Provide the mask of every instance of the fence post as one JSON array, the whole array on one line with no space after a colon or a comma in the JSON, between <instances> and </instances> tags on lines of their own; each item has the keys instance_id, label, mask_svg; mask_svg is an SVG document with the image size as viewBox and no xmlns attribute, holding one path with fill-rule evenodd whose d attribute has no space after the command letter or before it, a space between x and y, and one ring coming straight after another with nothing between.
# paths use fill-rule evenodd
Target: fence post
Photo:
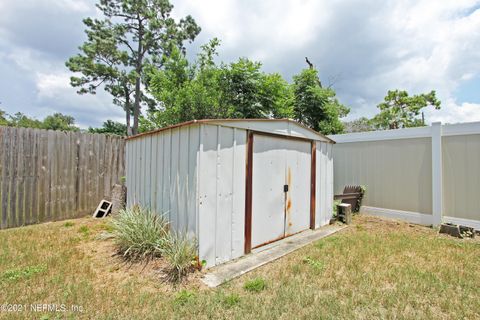
<instances>
[{"instance_id":1,"label":"fence post","mask_svg":"<svg viewBox=\"0 0 480 320\"><path fill-rule=\"evenodd\" d=\"M443 196L442 187L442 127L441 122L434 122L431 127L432 159L432 205L433 225L436 226L440 225L442 223L443 207L442 198Z\"/></svg>"}]
</instances>

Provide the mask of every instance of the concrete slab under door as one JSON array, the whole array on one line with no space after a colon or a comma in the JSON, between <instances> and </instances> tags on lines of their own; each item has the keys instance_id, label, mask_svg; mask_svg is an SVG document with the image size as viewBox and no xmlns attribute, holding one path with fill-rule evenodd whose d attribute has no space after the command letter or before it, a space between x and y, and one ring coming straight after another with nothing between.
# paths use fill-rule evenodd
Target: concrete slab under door
<instances>
[{"instance_id":1,"label":"concrete slab under door","mask_svg":"<svg viewBox=\"0 0 480 320\"><path fill-rule=\"evenodd\" d=\"M346 228L346 226L330 225L314 230L307 230L298 234L258 248L253 250L251 254L244 256L240 258L212 268L207 273L202 280L208 287L216 287L222 284L242 275L259 267L282 257L313 242L326 237Z\"/></svg>"}]
</instances>

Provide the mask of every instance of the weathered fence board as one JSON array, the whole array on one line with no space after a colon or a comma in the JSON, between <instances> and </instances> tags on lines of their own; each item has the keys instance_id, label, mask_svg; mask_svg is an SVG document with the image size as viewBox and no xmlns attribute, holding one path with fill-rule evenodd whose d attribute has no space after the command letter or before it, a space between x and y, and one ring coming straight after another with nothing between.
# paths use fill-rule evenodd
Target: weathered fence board
<instances>
[{"instance_id":1,"label":"weathered fence board","mask_svg":"<svg viewBox=\"0 0 480 320\"><path fill-rule=\"evenodd\" d=\"M122 138L98 134L39 130L40 129L0 127L0 229L82 216L93 212L101 199L111 197L112 186L117 183L121 183L125 168L125 144Z\"/></svg>"}]
</instances>

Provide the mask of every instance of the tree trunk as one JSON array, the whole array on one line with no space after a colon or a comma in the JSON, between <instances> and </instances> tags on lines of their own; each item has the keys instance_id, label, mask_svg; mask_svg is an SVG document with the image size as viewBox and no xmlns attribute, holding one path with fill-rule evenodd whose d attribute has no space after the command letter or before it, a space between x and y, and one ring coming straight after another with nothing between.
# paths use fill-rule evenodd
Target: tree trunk
<instances>
[{"instance_id":1,"label":"tree trunk","mask_svg":"<svg viewBox=\"0 0 480 320\"><path fill-rule=\"evenodd\" d=\"M129 88L124 88L125 96L125 103L126 121L126 132L127 136L131 136L132 134L130 119L131 108L130 99L130 93L128 89Z\"/></svg>"},{"instance_id":2,"label":"tree trunk","mask_svg":"<svg viewBox=\"0 0 480 320\"><path fill-rule=\"evenodd\" d=\"M134 120L133 127L133 131L132 129L133 135L139 134L138 133L138 120L140 112L140 100L141 94L140 89L140 76L138 76L136 80L135 87L135 97L133 113ZM141 69L137 67L138 73L139 75L141 71Z\"/></svg>"},{"instance_id":3,"label":"tree trunk","mask_svg":"<svg viewBox=\"0 0 480 320\"><path fill-rule=\"evenodd\" d=\"M132 134L132 132L130 122L130 111L128 106L127 105L126 116L126 132L127 136L131 136Z\"/></svg>"},{"instance_id":4,"label":"tree trunk","mask_svg":"<svg viewBox=\"0 0 480 320\"><path fill-rule=\"evenodd\" d=\"M133 126L133 135L138 134L138 120L140 113L141 91L141 77L143 57L144 52L143 41L143 26L139 16L138 19L138 41L137 56L135 68L137 75L135 83L135 96L133 112L134 121Z\"/></svg>"}]
</instances>

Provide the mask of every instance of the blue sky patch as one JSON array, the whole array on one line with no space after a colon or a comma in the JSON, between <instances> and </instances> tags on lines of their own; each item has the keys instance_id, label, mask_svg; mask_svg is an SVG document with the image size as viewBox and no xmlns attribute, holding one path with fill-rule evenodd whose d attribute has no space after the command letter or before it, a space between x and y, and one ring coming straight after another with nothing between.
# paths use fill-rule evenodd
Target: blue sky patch
<instances>
[{"instance_id":1,"label":"blue sky patch","mask_svg":"<svg viewBox=\"0 0 480 320\"><path fill-rule=\"evenodd\" d=\"M474 103L480 103L480 77L478 76L471 79L460 84L455 93L455 97L457 98L457 102L461 103L465 102Z\"/></svg>"}]
</instances>

